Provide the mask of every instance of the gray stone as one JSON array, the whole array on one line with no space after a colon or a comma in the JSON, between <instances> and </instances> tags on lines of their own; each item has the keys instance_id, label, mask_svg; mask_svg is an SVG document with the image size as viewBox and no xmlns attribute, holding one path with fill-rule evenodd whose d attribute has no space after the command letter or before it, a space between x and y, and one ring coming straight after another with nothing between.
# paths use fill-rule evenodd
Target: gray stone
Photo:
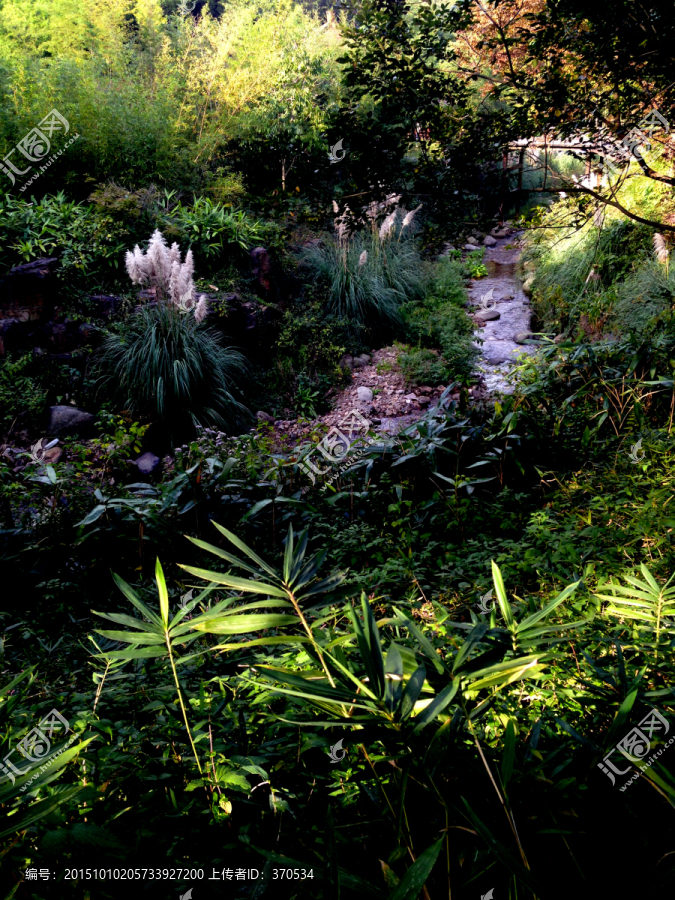
<instances>
[{"instance_id":1,"label":"gray stone","mask_svg":"<svg viewBox=\"0 0 675 900\"><path fill-rule=\"evenodd\" d=\"M263 411L258 411L256 414L257 421L261 421L273 423L275 421L273 416Z\"/></svg>"},{"instance_id":2,"label":"gray stone","mask_svg":"<svg viewBox=\"0 0 675 900\"><path fill-rule=\"evenodd\" d=\"M477 314L475 318L483 323L488 321L500 319L501 314L495 310L484 310Z\"/></svg>"},{"instance_id":3,"label":"gray stone","mask_svg":"<svg viewBox=\"0 0 675 900\"><path fill-rule=\"evenodd\" d=\"M156 471L161 465L161 458L150 452L146 452L139 457L134 463L142 474L149 475Z\"/></svg>"},{"instance_id":4,"label":"gray stone","mask_svg":"<svg viewBox=\"0 0 675 900\"><path fill-rule=\"evenodd\" d=\"M79 433L89 431L93 428L95 417L89 413L72 406L51 406L48 431L49 436L54 436Z\"/></svg>"},{"instance_id":5,"label":"gray stone","mask_svg":"<svg viewBox=\"0 0 675 900\"><path fill-rule=\"evenodd\" d=\"M484 238L483 242L484 246L488 247L492 247L496 246L497 242L495 238L488 235Z\"/></svg>"},{"instance_id":6,"label":"gray stone","mask_svg":"<svg viewBox=\"0 0 675 900\"><path fill-rule=\"evenodd\" d=\"M373 393L371 389L367 387L361 386L357 388L357 395L359 403L371 403L373 399Z\"/></svg>"},{"instance_id":7,"label":"gray stone","mask_svg":"<svg viewBox=\"0 0 675 900\"><path fill-rule=\"evenodd\" d=\"M358 356L358 358L364 366L369 364L371 361L371 357L368 353L364 353Z\"/></svg>"}]
</instances>

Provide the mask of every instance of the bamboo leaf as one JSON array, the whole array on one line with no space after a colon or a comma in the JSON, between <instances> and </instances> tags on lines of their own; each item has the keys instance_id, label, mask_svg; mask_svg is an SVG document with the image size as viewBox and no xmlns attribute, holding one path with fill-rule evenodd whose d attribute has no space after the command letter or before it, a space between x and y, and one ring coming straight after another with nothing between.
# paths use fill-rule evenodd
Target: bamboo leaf
<instances>
[{"instance_id":1,"label":"bamboo leaf","mask_svg":"<svg viewBox=\"0 0 675 900\"><path fill-rule=\"evenodd\" d=\"M421 854L409 869L394 890L389 896L388 900L415 900L429 877L438 857L444 838L441 837Z\"/></svg>"},{"instance_id":2,"label":"bamboo leaf","mask_svg":"<svg viewBox=\"0 0 675 900\"><path fill-rule=\"evenodd\" d=\"M187 536L190 541L200 548L229 562L255 575L259 574L259 570L239 559L232 554L216 546L199 539L189 536Z\"/></svg>"},{"instance_id":3,"label":"bamboo leaf","mask_svg":"<svg viewBox=\"0 0 675 900\"><path fill-rule=\"evenodd\" d=\"M298 620L295 615L280 614L253 614L229 617L225 619L218 618L200 623L194 629L205 633L216 634L242 634L265 629L297 624Z\"/></svg>"},{"instance_id":4,"label":"bamboo leaf","mask_svg":"<svg viewBox=\"0 0 675 900\"><path fill-rule=\"evenodd\" d=\"M512 775L514 767L516 748L517 724L515 719L509 717L504 735L504 749L501 762L501 769L502 783L506 791Z\"/></svg>"},{"instance_id":5,"label":"bamboo leaf","mask_svg":"<svg viewBox=\"0 0 675 900\"><path fill-rule=\"evenodd\" d=\"M131 587L122 579L117 574L113 573L113 578L120 589L135 607L151 622L161 627L164 627L161 618L147 607L138 597Z\"/></svg>"},{"instance_id":6,"label":"bamboo leaf","mask_svg":"<svg viewBox=\"0 0 675 900\"><path fill-rule=\"evenodd\" d=\"M164 644L165 640L163 635L159 635L144 633L140 633L113 631L101 630L95 629L96 633L113 640L127 643L140 644Z\"/></svg>"},{"instance_id":7,"label":"bamboo leaf","mask_svg":"<svg viewBox=\"0 0 675 900\"><path fill-rule=\"evenodd\" d=\"M152 634L160 634L162 633L158 626L153 624L144 622L141 620L125 614L117 613L104 613L92 610L93 614L107 619L118 624L125 625L139 629Z\"/></svg>"},{"instance_id":8,"label":"bamboo leaf","mask_svg":"<svg viewBox=\"0 0 675 900\"><path fill-rule=\"evenodd\" d=\"M443 688L425 708L412 720L417 724L414 733L417 734L439 714L450 703L457 692L460 684L459 679L455 679L452 683Z\"/></svg>"},{"instance_id":9,"label":"bamboo leaf","mask_svg":"<svg viewBox=\"0 0 675 900\"><path fill-rule=\"evenodd\" d=\"M180 564L180 567L197 577L241 591L280 597L286 599L287 595L281 588L262 582L246 580L235 576L204 570Z\"/></svg>"},{"instance_id":10,"label":"bamboo leaf","mask_svg":"<svg viewBox=\"0 0 675 900\"><path fill-rule=\"evenodd\" d=\"M507 626L510 630L513 627L514 621L512 610L508 601L502 576L499 568L493 560L492 567L493 580L499 606Z\"/></svg>"},{"instance_id":11,"label":"bamboo leaf","mask_svg":"<svg viewBox=\"0 0 675 900\"><path fill-rule=\"evenodd\" d=\"M548 615L570 596L575 592L580 582L575 582L567 587L553 600L542 609L523 620L518 624L517 629L519 634L529 628Z\"/></svg>"},{"instance_id":12,"label":"bamboo leaf","mask_svg":"<svg viewBox=\"0 0 675 900\"><path fill-rule=\"evenodd\" d=\"M292 523L289 526L286 542L283 565L283 580L287 585L290 581L290 577L293 558L294 544Z\"/></svg>"},{"instance_id":13,"label":"bamboo leaf","mask_svg":"<svg viewBox=\"0 0 675 900\"><path fill-rule=\"evenodd\" d=\"M278 578L277 572L272 568L261 558L242 541L235 535L217 523L213 522L214 526L232 543L241 551L256 563L261 569L274 578Z\"/></svg>"},{"instance_id":14,"label":"bamboo leaf","mask_svg":"<svg viewBox=\"0 0 675 900\"><path fill-rule=\"evenodd\" d=\"M161 647L149 647L116 651L110 651L106 653L96 654L96 658L113 659L135 659L159 657L167 654L167 649L165 645Z\"/></svg>"},{"instance_id":15,"label":"bamboo leaf","mask_svg":"<svg viewBox=\"0 0 675 900\"><path fill-rule=\"evenodd\" d=\"M217 645L212 648L214 650L236 650L249 648L255 646L273 646L282 644L311 643L308 637L292 635L294 636L275 636L256 639L244 642Z\"/></svg>"},{"instance_id":16,"label":"bamboo leaf","mask_svg":"<svg viewBox=\"0 0 675 900\"><path fill-rule=\"evenodd\" d=\"M156 558L155 576L158 587L159 595L160 611L164 629L168 628L169 614L169 601L166 583L162 567L159 558Z\"/></svg>"},{"instance_id":17,"label":"bamboo leaf","mask_svg":"<svg viewBox=\"0 0 675 900\"><path fill-rule=\"evenodd\" d=\"M426 668L423 663L416 670L410 678L407 685L402 698L399 712L401 720L404 721L411 715L417 702L426 678Z\"/></svg>"}]
</instances>

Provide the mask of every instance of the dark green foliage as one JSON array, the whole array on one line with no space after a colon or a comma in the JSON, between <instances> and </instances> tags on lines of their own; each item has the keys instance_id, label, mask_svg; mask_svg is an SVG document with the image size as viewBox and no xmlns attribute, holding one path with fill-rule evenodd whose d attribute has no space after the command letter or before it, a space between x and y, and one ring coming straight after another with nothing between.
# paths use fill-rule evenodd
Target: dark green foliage
<instances>
[{"instance_id":1,"label":"dark green foliage","mask_svg":"<svg viewBox=\"0 0 675 900\"><path fill-rule=\"evenodd\" d=\"M222 339L214 330L198 324L191 313L184 314L169 304L160 304L154 308L142 308L119 332L109 334L102 345L99 362L102 389L133 414L161 421L173 436L183 435L197 424L231 428L246 415L246 409L232 394L245 371L245 360L239 352L223 346Z\"/></svg>"},{"instance_id":2,"label":"dark green foliage","mask_svg":"<svg viewBox=\"0 0 675 900\"><path fill-rule=\"evenodd\" d=\"M23 427L36 425L46 407L47 391L35 377L32 356L27 354L14 361L7 357L0 365L0 432L4 433L13 424Z\"/></svg>"},{"instance_id":3,"label":"dark green foliage","mask_svg":"<svg viewBox=\"0 0 675 900\"><path fill-rule=\"evenodd\" d=\"M439 356L438 351L422 348L413 348L401 345L402 352L399 354L398 361L408 383L418 385L436 385L452 379L454 375L459 375L443 357Z\"/></svg>"},{"instance_id":4,"label":"dark green foliage","mask_svg":"<svg viewBox=\"0 0 675 900\"><path fill-rule=\"evenodd\" d=\"M473 325L464 308L467 296L463 281L463 266L458 260L446 259L440 260L434 270L433 278L423 299L415 303L406 304L402 311L406 340L417 345L401 355L399 361L407 379L417 384L445 382L450 379L466 381L470 378L479 352L474 344Z\"/></svg>"},{"instance_id":5,"label":"dark green foliage","mask_svg":"<svg viewBox=\"0 0 675 900\"><path fill-rule=\"evenodd\" d=\"M160 305L108 325L99 372L115 411L99 416L99 439L62 438L62 461L45 467L10 446L0 457L0 583L13 586L0 613L2 759L54 707L84 740L26 795L5 780L0 784L2 897L30 895L26 868L193 867L205 870L201 886L185 876L171 881L170 890L298 900L434 900L586 898L599 882L610 897L624 897L633 879L644 896L666 897L674 879L674 764L660 729L648 735L656 760L631 787L610 782L600 764L613 747L652 710L673 725L674 627L675 355L669 266L644 261L652 234L632 225L587 226L575 251L556 244L562 233L546 218L533 254L540 311L571 330L584 314L601 323L613 304L619 340L548 342L520 366L514 394L489 403L468 396L474 353L461 263L452 259L427 267L401 233L337 241L315 265L316 282L276 291L281 331L258 379L301 413L321 412L328 386L341 382L340 357L398 335L410 345L399 361L411 379L449 384L438 405L392 439L379 435L315 482L298 463L318 459L319 423L285 433L267 424L232 438L218 431L242 412L236 389L243 359L192 317ZM343 110L334 123L349 152L339 167L325 167L310 190L339 198L399 186L452 229L462 227L485 198L498 204L489 167L516 122L555 127L560 96L568 125L595 89L603 113L625 119L642 100L650 53L654 55L653 85L670 97L661 36L672 27L648 5L642 30L634 4L610 3L620 23L572 2L543 6L528 51L547 65L517 70L537 95L528 105L472 107L454 69L453 31L471 7L367 2L348 13ZM106 91L101 128L91 114L82 172L199 182L220 202L107 184L86 207L54 196L32 206L8 198L0 212L1 251L5 265L53 252L62 258L63 283L91 291L121 270L122 252L156 225L197 253L222 289L253 243L274 241L284 264L281 233L223 205L240 195L241 180L228 181L233 154L265 162L264 183L290 171L311 180L324 131L296 121L323 61L288 53L266 119L250 112L247 135L222 146L206 127L201 161L190 151L189 121L178 137L160 118L179 95L152 101L135 71L141 57L160 87L151 38L194 38L194 18L152 29L137 16L128 18L124 96ZM64 360L31 369L24 358L0 368L1 412L33 414L79 381ZM137 483L126 462L151 434L149 419L187 440L151 483ZM107 900L117 889L84 876L66 887L72 900ZM258 868L265 883L211 884L212 870ZM578 61L558 67L550 37L568 42ZM33 885L44 900L61 900L65 881ZM131 891L164 897L169 879ZM273 878L280 867L309 871L311 877ZM110 629L96 633L92 609L104 610ZM284 199L275 211L280 217L306 208ZM8 105L1 119L6 136L17 130ZM581 65L596 77L593 85L574 80ZM431 141L412 141L416 125L431 131ZM195 113L188 94L181 116ZM130 101L147 103L125 117ZM316 228L327 205L316 203Z\"/></svg>"},{"instance_id":6,"label":"dark green foliage","mask_svg":"<svg viewBox=\"0 0 675 900\"><path fill-rule=\"evenodd\" d=\"M645 258L617 289L618 299L612 310L612 319L621 332L634 335L639 339L644 339L658 334L663 339L666 335L671 336L673 332L673 307L675 300L675 272L670 266L666 266L654 259Z\"/></svg>"}]
</instances>

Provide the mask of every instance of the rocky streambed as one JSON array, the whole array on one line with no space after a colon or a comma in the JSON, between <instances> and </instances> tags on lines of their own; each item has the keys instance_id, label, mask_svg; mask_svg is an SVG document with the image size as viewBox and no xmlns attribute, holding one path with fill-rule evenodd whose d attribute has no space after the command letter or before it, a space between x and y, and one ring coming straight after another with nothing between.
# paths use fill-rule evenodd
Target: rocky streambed
<instances>
[{"instance_id":1,"label":"rocky streambed","mask_svg":"<svg viewBox=\"0 0 675 900\"><path fill-rule=\"evenodd\" d=\"M536 346L522 343L530 337L531 307L517 270L521 254L519 239L522 233L505 228L495 231L485 239L487 243L484 260L489 275L472 281L468 290L474 320L477 326L476 335L482 353L478 368L488 394L511 393L513 389L506 377L521 354L534 352ZM469 248L479 249L477 245L466 244L464 250L470 252Z\"/></svg>"},{"instance_id":2,"label":"rocky streambed","mask_svg":"<svg viewBox=\"0 0 675 900\"><path fill-rule=\"evenodd\" d=\"M536 346L523 343L532 337L530 330L531 307L518 272L518 264L521 256L520 239L522 233L505 226L464 246L465 254L485 247L484 263L488 271L487 276L472 280L468 288L470 313L476 325L476 343L481 352L476 374L480 376L479 383L468 390L477 398L513 392L508 379L508 374L522 353L534 353ZM335 393L333 410L318 420L328 427L339 427L354 410L364 416L376 431L392 435L420 419L426 409L437 405L446 385L407 386L397 363L398 354L395 348L387 347L354 359L349 358L344 361L352 369L352 384ZM274 421L275 428L291 438L298 438L309 432L312 426L289 420Z\"/></svg>"}]
</instances>

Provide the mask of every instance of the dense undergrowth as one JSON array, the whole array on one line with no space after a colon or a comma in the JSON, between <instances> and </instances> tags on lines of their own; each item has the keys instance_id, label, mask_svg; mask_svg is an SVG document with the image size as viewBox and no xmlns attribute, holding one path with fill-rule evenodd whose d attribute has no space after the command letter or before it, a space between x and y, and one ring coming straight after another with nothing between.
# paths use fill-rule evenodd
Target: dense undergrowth
<instances>
[{"instance_id":1,"label":"dense undergrowth","mask_svg":"<svg viewBox=\"0 0 675 900\"><path fill-rule=\"evenodd\" d=\"M673 741L675 383L674 278L668 231L672 217L669 147L650 155L655 180L634 160L606 187L625 211L576 190L587 162L545 150L509 169L509 144L585 111L585 77L557 80L561 72L613 69L588 101L593 114L630 124L637 85L667 99L672 54L647 43L667 25L658 9L632 59L610 29L634 16L612 9L592 31L574 3L545 4L538 20L514 18L497 37L471 5L361 3L336 17L286 2L92 2L8 0L0 6L0 135L7 154L53 107L80 137L26 189L5 171L0 204L0 268L55 257L56 302L44 331L0 359L0 744L0 896L20 900L203 897L435 900L554 898L667 894L675 875ZM523 260L541 345L514 368L514 393L490 400L473 391L478 350L467 310L467 280L488 274L482 252L439 251L479 227L486 232L513 210L526 233ZM361 355L392 344L407 386L444 386L440 402L394 438L371 431L328 481L308 477L307 465L336 435L319 422ZM92 413L91 434L61 436L55 457L46 430L52 405L76 405ZM576 56L551 70L550 39L559 26ZM51 337L70 331L89 336L74 352L52 352ZM150 475L135 466L144 450L165 456ZM293 437L278 426L280 417L295 419ZM118 879L107 871L154 872ZM248 346L232 347L235 325Z\"/></svg>"},{"instance_id":2,"label":"dense undergrowth","mask_svg":"<svg viewBox=\"0 0 675 900\"><path fill-rule=\"evenodd\" d=\"M263 425L258 435L231 440L206 431L178 455L174 477L161 483L100 492L94 502L74 478L33 475L46 501L43 522L5 533L5 567L31 557L22 614L6 616L5 659L35 666L38 706L26 696L6 719L10 744L48 707L67 708L84 736L99 736L80 757L89 789L63 802L37 829L34 852L25 841L9 853L14 862L49 858L53 865L84 865L93 848L102 865L137 864L150 856L216 865L314 867L315 882L285 888L290 897L340 888L343 896L393 894L412 855L431 870L426 887L434 897L450 875L452 891L461 897L494 886L506 892L515 879L543 897L584 891L594 876L596 846L631 879L650 860L650 885L668 884L667 829L642 846L635 870L625 863L619 836L650 809L659 822L673 788L667 767L650 768L628 797L597 766L620 738L652 709L668 715L671 624L658 587L672 572L672 378L658 379L669 355L612 344L551 346L521 373L526 388L494 408L432 410L410 435L372 450L328 492L310 487L297 468L298 449L274 454ZM111 610L118 625L175 620L174 653L189 732L177 701L170 659L140 657L124 661L119 631L88 639L89 608ZM346 575L297 603L264 587L287 547L281 585L342 571ZM605 601L631 571L641 579L642 607L633 621ZM256 549L246 584L233 579L231 545L216 522ZM289 554L288 525L308 528L306 553L325 560L304 570ZM140 620L100 572L110 565L143 599ZM164 564L168 588L160 590L160 615L152 583L156 555ZM50 599L50 624L34 616L30 596ZM416 703L436 695L440 716L431 720ZM348 755L334 767L325 751L339 740ZM131 812L143 820L147 837L124 822ZM62 773L63 785L81 786L75 767ZM636 465L629 451L640 435L644 456ZM552 866L564 874L564 891L547 877ZM386 678L401 671L406 691ZM599 844L589 848L586 831L597 833Z\"/></svg>"}]
</instances>

